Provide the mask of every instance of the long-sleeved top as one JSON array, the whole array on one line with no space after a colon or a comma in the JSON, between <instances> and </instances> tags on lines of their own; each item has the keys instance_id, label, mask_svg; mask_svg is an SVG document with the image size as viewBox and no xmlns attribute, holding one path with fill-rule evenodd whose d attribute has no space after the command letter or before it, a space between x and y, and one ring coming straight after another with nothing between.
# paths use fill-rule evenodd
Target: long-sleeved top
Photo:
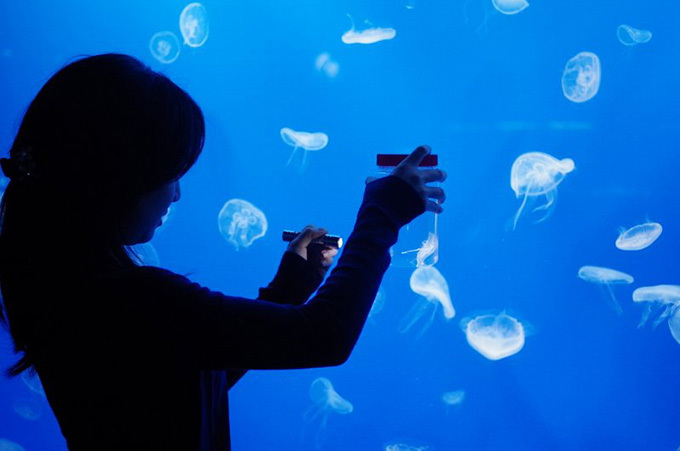
<instances>
[{"instance_id":1,"label":"long-sleeved top","mask_svg":"<svg viewBox=\"0 0 680 451\"><path fill-rule=\"evenodd\" d=\"M234 297L212 291L167 270L151 267L82 271L68 275L57 269L59 276L36 282L32 298L35 305L20 317L9 316L9 321L28 321L27 352L39 374L50 403L71 451L126 450L229 450L227 389L248 369L304 368L337 365L346 361L356 343L389 262L389 247L396 242L399 228L424 211L424 202L407 183L391 175L368 184L353 230L333 271L311 299L307 299L320 283L319 277L309 271L303 258L287 251L272 284L260 290L259 300ZM18 299L18 293L7 293Z\"/></svg>"}]
</instances>

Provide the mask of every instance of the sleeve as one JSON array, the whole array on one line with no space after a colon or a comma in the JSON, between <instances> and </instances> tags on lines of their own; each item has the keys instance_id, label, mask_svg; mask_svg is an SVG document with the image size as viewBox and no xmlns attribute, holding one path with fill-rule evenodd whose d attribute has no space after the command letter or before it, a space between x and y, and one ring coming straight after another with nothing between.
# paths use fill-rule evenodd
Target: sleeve
<instances>
[{"instance_id":1,"label":"sleeve","mask_svg":"<svg viewBox=\"0 0 680 451\"><path fill-rule=\"evenodd\" d=\"M142 268L153 295L151 305L143 307L155 329L156 353L167 353L166 357L203 369L243 368L260 369L304 368L341 364L348 358L360 334L383 275L389 264L389 247L396 242L399 228L424 211L424 202L406 182L391 176L368 183L355 226L333 271L314 297L303 305L286 305L284 301L269 302L228 296L200 286L179 275L155 268Z\"/></svg>"},{"instance_id":2,"label":"sleeve","mask_svg":"<svg viewBox=\"0 0 680 451\"><path fill-rule=\"evenodd\" d=\"M299 255L291 251L286 251L283 255L279 267L275 276L271 283L265 288L260 288L258 299L278 303L282 303L294 305L300 305L307 301L313 292L317 290L323 280L323 276L310 265L309 262Z\"/></svg>"}]
</instances>

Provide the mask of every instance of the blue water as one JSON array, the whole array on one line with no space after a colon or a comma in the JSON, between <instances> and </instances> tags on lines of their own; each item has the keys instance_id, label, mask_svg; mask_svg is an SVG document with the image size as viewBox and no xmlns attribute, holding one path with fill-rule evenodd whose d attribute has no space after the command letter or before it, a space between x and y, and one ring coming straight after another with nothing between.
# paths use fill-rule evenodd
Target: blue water
<instances>
[{"instance_id":1,"label":"blue water","mask_svg":"<svg viewBox=\"0 0 680 451\"><path fill-rule=\"evenodd\" d=\"M74 56L116 51L131 54L169 75L198 101L207 116L207 143L202 157L182 182L182 200L152 242L163 266L227 294L252 297L272 277L284 248L279 232L313 223L346 237L351 229L366 177L374 171L375 153L406 153L422 143L430 144L450 176L445 185L449 198L440 219L440 257L437 266L450 286L456 317L447 322L440 313L422 338L396 331L399 323L418 297L408 286L410 271L391 267L384 279L385 307L368 322L350 360L342 367L289 371L252 371L231 392L231 419L234 450L306 450L315 448L304 432L303 414L312 403L307 392L314 378L325 376L354 407L352 414L330 416L323 450L380 450L398 441L435 450L675 450L680 444L680 348L665 324L637 329L642 309L630 297L636 286L679 283L680 225L678 178L680 6L670 1L599 0L535 1L523 12L509 17L495 11L490 0L280 1L205 1L211 34L201 48L182 47L178 60L165 66L152 58L148 43L155 32L169 30L181 37L177 20L186 3L175 0L60 1L34 0L0 4L0 149L7 152L25 107L50 75ZM510 187L510 168L516 157L531 150L574 160L577 168L559 185L559 199L551 217L537 225L525 216L513 232L507 226L520 204ZM62 451L66 447L47 403L20 380L0 380L0 437L19 443L27 450ZM518 318L531 330L520 353L498 361L489 361L468 345L458 321L479 312L504 310ZM266 235L238 252L217 231L217 212L229 198L246 199L264 212L270 225ZM567 60L583 50L597 53L602 63L601 87L593 99L580 105L565 99L559 82ZM624 313L618 317L608 306L597 287L575 276L582 265L608 266L634 275L634 285L614 287ZM282 127L327 133L328 147L308 154L304 172L286 164L291 151L278 134ZM613 246L620 229L647 221L661 222L665 231L650 248L625 253ZM396 28L395 39L368 45L345 45L339 37L350 28L349 13L361 29L366 18L375 26ZM617 41L616 28L621 23L653 31L652 41L630 48ZM27 420L14 413L15 402L28 398L42 410L39 419ZM314 69L315 58L326 51L340 68L335 79ZM461 405L445 407L441 394L460 389L467 393ZM1 334L0 361L4 367L13 362L6 332Z\"/></svg>"}]
</instances>

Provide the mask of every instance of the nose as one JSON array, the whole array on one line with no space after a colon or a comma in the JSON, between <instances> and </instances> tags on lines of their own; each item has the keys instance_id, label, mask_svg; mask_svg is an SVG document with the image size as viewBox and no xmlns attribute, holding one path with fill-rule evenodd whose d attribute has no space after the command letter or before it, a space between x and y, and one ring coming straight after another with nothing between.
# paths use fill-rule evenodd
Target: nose
<instances>
[{"instance_id":1,"label":"nose","mask_svg":"<svg viewBox=\"0 0 680 451\"><path fill-rule=\"evenodd\" d=\"M173 200L173 202L176 202L180 200L181 196L180 184L178 180L175 184L175 192Z\"/></svg>"}]
</instances>

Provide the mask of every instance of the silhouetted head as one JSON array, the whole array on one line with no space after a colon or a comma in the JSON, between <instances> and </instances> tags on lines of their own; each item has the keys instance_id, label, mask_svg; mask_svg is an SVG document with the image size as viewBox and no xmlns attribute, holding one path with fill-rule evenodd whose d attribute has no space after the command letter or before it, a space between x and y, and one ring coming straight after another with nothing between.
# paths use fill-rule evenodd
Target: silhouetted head
<instances>
[{"instance_id":1,"label":"silhouetted head","mask_svg":"<svg viewBox=\"0 0 680 451\"><path fill-rule=\"evenodd\" d=\"M19 245L24 256L34 256L64 248L75 258L81 251L93 257L112 256L119 261L126 261L124 246L150 240L168 206L179 198L178 181L195 162L202 149L204 140L204 119L200 109L190 96L165 76L154 71L132 57L118 54L105 54L81 59L62 68L45 84L27 110L10 152L10 160L3 161L2 168L11 179L4 196L1 238L5 247Z\"/></svg>"}]
</instances>

